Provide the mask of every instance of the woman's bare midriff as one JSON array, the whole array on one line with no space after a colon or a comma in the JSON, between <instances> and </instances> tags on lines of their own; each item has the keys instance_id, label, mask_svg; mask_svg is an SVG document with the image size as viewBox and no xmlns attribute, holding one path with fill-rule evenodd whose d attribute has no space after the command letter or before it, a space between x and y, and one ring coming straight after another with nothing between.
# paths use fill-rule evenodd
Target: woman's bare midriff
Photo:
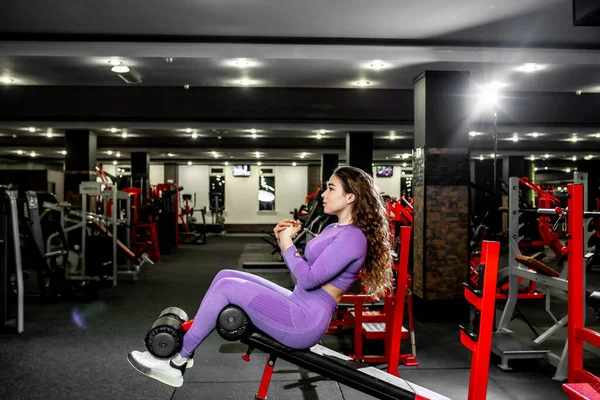
<instances>
[{"instance_id":1,"label":"woman's bare midriff","mask_svg":"<svg viewBox=\"0 0 600 400\"><path fill-rule=\"evenodd\" d=\"M341 301L342 297L345 293L345 291L334 286L328 283L327 283L321 287L323 289L333 297L338 305L340 301Z\"/></svg>"}]
</instances>

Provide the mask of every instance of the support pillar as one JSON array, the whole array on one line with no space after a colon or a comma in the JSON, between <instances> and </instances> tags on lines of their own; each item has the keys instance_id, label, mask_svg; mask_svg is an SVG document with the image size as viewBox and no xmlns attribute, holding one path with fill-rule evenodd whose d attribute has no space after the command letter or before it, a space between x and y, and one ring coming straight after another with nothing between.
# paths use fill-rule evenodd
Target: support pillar
<instances>
[{"instance_id":1,"label":"support pillar","mask_svg":"<svg viewBox=\"0 0 600 400\"><path fill-rule=\"evenodd\" d=\"M64 199L65 201L77 206L81 206L81 197L79 193L79 186L81 182L88 181L96 181L96 161L97 139L96 134L89 130L78 129L74 130L65 130L65 148L67 152L65 159L65 166Z\"/></svg>"},{"instance_id":2,"label":"support pillar","mask_svg":"<svg viewBox=\"0 0 600 400\"><path fill-rule=\"evenodd\" d=\"M178 164L172 163L168 163L164 165L164 182L167 183L173 183L177 185L178 185Z\"/></svg>"},{"instance_id":3,"label":"support pillar","mask_svg":"<svg viewBox=\"0 0 600 400\"><path fill-rule=\"evenodd\" d=\"M464 297L463 282L467 281L469 260L469 226L470 160L469 138L470 124L469 75L463 72L427 71L416 78L414 83L415 117L415 147L413 167L414 225L414 252L413 285L415 295L414 308L415 314L422 322L460 322L469 320L469 306Z\"/></svg>"},{"instance_id":4,"label":"support pillar","mask_svg":"<svg viewBox=\"0 0 600 400\"><path fill-rule=\"evenodd\" d=\"M142 201L150 197L149 175L150 155L148 152L131 152L131 169L132 183L133 187L142 188Z\"/></svg>"},{"instance_id":5,"label":"support pillar","mask_svg":"<svg viewBox=\"0 0 600 400\"><path fill-rule=\"evenodd\" d=\"M373 175L372 171L373 169L373 132L350 132L346 134L346 165L359 168L371 175Z\"/></svg>"},{"instance_id":6,"label":"support pillar","mask_svg":"<svg viewBox=\"0 0 600 400\"><path fill-rule=\"evenodd\" d=\"M321 163L320 174L321 178L320 182L323 189L326 189L326 185L329 179L335 170L338 166L339 162L339 157L337 153L333 154L322 154L321 159Z\"/></svg>"}]
</instances>

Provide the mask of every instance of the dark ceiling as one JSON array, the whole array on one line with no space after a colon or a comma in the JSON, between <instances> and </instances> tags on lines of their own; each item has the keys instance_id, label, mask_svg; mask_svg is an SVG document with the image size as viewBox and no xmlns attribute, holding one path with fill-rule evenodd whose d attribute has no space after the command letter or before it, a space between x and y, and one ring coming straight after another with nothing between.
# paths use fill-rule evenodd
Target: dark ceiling
<instances>
[{"instance_id":1,"label":"dark ceiling","mask_svg":"<svg viewBox=\"0 0 600 400\"><path fill-rule=\"evenodd\" d=\"M106 1L4 0L0 17L0 78L11 79L0 95L0 156L19 162L33 151L41 159L61 159L65 129L90 129L98 134L99 156L109 160L118 150L125 159L132 150L148 150L154 159L211 162L215 156L250 160L258 150L266 163L298 158L299 162L318 161L322 153L334 151L344 158L344 137L347 131L373 131L376 160L393 160L412 149L412 79L424 70L468 71L475 87L493 81L506 83L507 108L499 118L500 153L567 158L587 156L600 151L600 106L600 27L573 27L571 0L473 0L441 1L381 0L373 3L360 0L308 0L301 2L262 0L186 0ZM488 120L473 127L479 134L471 137L474 158L490 156L492 130ZM127 84L110 70L109 60L117 60L141 77L141 84ZM535 63L534 71L522 68Z\"/></svg>"}]
</instances>

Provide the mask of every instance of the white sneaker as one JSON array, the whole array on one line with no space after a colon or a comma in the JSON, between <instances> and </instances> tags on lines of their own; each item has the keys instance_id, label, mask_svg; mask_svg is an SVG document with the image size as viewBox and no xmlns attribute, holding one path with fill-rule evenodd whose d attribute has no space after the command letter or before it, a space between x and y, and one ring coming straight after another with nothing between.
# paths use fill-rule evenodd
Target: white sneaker
<instances>
[{"instance_id":1,"label":"white sneaker","mask_svg":"<svg viewBox=\"0 0 600 400\"><path fill-rule=\"evenodd\" d=\"M160 359L153 356L148 352L133 351L127 355L127 359L132 366L141 373L156 380L173 387L181 387L183 383L183 371L186 369L182 366L180 369L172 363L170 359Z\"/></svg>"}]
</instances>

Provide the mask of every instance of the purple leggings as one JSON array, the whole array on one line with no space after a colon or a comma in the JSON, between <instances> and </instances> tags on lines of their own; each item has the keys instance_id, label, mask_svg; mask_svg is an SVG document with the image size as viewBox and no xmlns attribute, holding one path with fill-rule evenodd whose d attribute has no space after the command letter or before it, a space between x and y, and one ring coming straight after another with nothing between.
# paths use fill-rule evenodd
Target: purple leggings
<instances>
[{"instance_id":1,"label":"purple leggings","mask_svg":"<svg viewBox=\"0 0 600 400\"><path fill-rule=\"evenodd\" d=\"M195 350L215 328L218 315L223 308L230 304L236 305L243 309L257 328L286 346L297 349L307 349L318 343L327 330L331 317L337 306L335 300L323 289L308 291L297 288L292 292L258 276L236 270L222 270L215 277L201 303L192 325L184 337L181 355L185 357L191 357Z\"/></svg>"}]
</instances>

